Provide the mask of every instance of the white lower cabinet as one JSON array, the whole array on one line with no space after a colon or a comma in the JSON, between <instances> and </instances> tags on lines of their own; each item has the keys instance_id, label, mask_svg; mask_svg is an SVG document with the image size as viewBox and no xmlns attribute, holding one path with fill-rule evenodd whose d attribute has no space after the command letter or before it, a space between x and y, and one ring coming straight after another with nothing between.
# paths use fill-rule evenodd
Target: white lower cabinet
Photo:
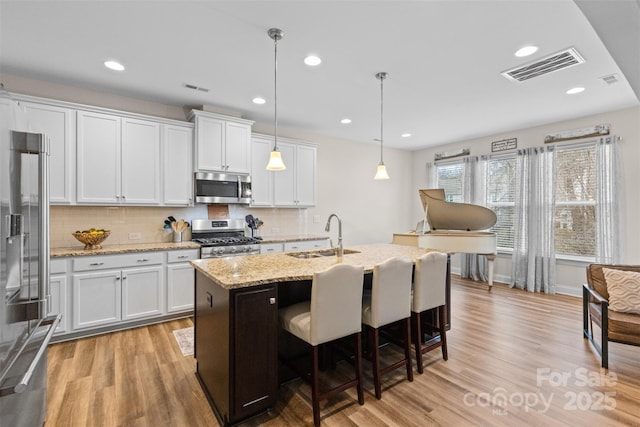
<instances>
[{"instance_id":1,"label":"white lower cabinet","mask_svg":"<svg viewBox=\"0 0 640 427\"><path fill-rule=\"evenodd\" d=\"M49 303L49 307L47 315L53 315L62 314L62 317L56 329L55 334L61 334L69 331L68 296L67 263L65 259L57 259L50 262L50 271L49 292L50 296Z\"/></svg>"},{"instance_id":2,"label":"white lower cabinet","mask_svg":"<svg viewBox=\"0 0 640 427\"><path fill-rule=\"evenodd\" d=\"M73 274L73 329L93 327L104 325L120 321L121 317L121 270L110 270L93 273Z\"/></svg>"},{"instance_id":3,"label":"white lower cabinet","mask_svg":"<svg viewBox=\"0 0 640 427\"><path fill-rule=\"evenodd\" d=\"M164 313L164 278L162 266L122 270L122 320L129 320L146 317L160 315Z\"/></svg>"},{"instance_id":4,"label":"white lower cabinet","mask_svg":"<svg viewBox=\"0 0 640 427\"><path fill-rule=\"evenodd\" d=\"M75 257L71 259L73 267L70 275L72 284L71 308L66 311L71 313L72 328L69 332L113 325L117 327L118 323L162 317L169 312L186 311L193 308L193 270L188 261L199 257L199 249L165 252L144 252L125 254ZM65 289L67 276L52 275L52 308L57 300L53 295L55 288ZM167 260L174 263L165 271ZM60 300L66 301L66 297L61 296Z\"/></svg>"},{"instance_id":5,"label":"white lower cabinet","mask_svg":"<svg viewBox=\"0 0 640 427\"><path fill-rule=\"evenodd\" d=\"M173 251L167 253L166 279L167 279L167 312L170 313L194 309L194 293L195 279L194 270L188 261L199 258L199 250L186 250L182 251Z\"/></svg>"}]
</instances>

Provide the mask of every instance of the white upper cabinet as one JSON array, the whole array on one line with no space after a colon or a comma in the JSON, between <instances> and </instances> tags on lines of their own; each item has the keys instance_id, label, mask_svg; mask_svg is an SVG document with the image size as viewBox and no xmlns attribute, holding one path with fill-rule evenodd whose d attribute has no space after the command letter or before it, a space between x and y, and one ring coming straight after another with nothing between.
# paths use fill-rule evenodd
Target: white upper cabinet
<instances>
[{"instance_id":1,"label":"white upper cabinet","mask_svg":"<svg viewBox=\"0 0 640 427\"><path fill-rule=\"evenodd\" d=\"M255 136L252 138L251 155L251 165L252 191L251 206L260 207L266 207L273 206L273 176L275 172L266 170L266 166L268 162L273 143L273 138Z\"/></svg>"},{"instance_id":2,"label":"white upper cabinet","mask_svg":"<svg viewBox=\"0 0 640 427\"><path fill-rule=\"evenodd\" d=\"M315 146L301 145L296 145L296 177L295 181L296 187L296 205L300 207L307 206L315 206L316 168L316 161L317 149Z\"/></svg>"},{"instance_id":3,"label":"white upper cabinet","mask_svg":"<svg viewBox=\"0 0 640 427\"><path fill-rule=\"evenodd\" d=\"M218 172L250 173L251 167L251 158L250 154L251 144L251 131L252 121L192 109L189 119L195 122L195 170L203 172L213 171Z\"/></svg>"},{"instance_id":4,"label":"white upper cabinet","mask_svg":"<svg viewBox=\"0 0 640 427\"><path fill-rule=\"evenodd\" d=\"M316 162L317 148L315 144L292 140L287 138L278 139L278 146L287 169L283 171L272 172L265 169L273 146L273 137L262 135L254 134L252 141L252 206L299 207L309 207L315 205Z\"/></svg>"},{"instance_id":5,"label":"white upper cabinet","mask_svg":"<svg viewBox=\"0 0 640 427\"><path fill-rule=\"evenodd\" d=\"M83 203L116 204L120 202L121 176L120 152L121 148L121 122L120 117L99 113L79 111L77 117L77 202Z\"/></svg>"},{"instance_id":6,"label":"white upper cabinet","mask_svg":"<svg viewBox=\"0 0 640 427\"><path fill-rule=\"evenodd\" d=\"M106 204L121 204L152 205L160 203L160 124L156 122L128 118L94 112L78 111L77 120L77 165L78 169L77 198L78 203Z\"/></svg>"},{"instance_id":7,"label":"white upper cabinet","mask_svg":"<svg viewBox=\"0 0 640 427\"><path fill-rule=\"evenodd\" d=\"M173 125L163 125L163 186L164 190L163 197L163 203L167 205L182 205L187 206L192 204L193 198L193 169L192 165L193 139L193 129L189 127Z\"/></svg>"},{"instance_id":8,"label":"white upper cabinet","mask_svg":"<svg viewBox=\"0 0 640 427\"><path fill-rule=\"evenodd\" d=\"M274 172L274 206L295 207L297 198L295 181L297 168L295 160L296 150L296 145L280 141L278 145L283 161L286 166L286 170Z\"/></svg>"},{"instance_id":9,"label":"white upper cabinet","mask_svg":"<svg viewBox=\"0 0 640 427\"><path fill-rule=\"evenodd\" d=\"M50 185L49 195L51 204L69 204L74 202L75 196L74 186L75 170L75 111L71 109L30 102L19 102L26 110L29 121L30 131L44 134L49 139Z\"/></svg>"},{"instance_id":10,"label":"white upper cabinet","mask_svg":"<svg viewBox=\"0 0 640 427\"><path fill-rule=\"evenodd\" d=\"M142 204L160 204L160 124L156 122L122 118L122 152L121 156L122 168L122 187L121 199L123 203Z\"/></svg>"},{"instance_id":11,"label":"white upper cabinet","mask_svg":"<svg viewBox=\"0 0 640 427\"><path fill-rule=\"evenodd\" d=\"M66 204L119 205L123 204L153 206L189 206L193 204L193 193L194 125L188 122L144 115L18 94L12 94L26 111L30 131L45 134L49 141L50 179L50 204ZM243 169L246 173L250 168L250 144L235 143L236 140L250 140L250 121L238 124L216 119L205 126L208 134L216 135L220 141L235 141L228 144L236 150L211 151L212 162L222 164L228 155L230 171Z\"/></svg>"}]
</instances>

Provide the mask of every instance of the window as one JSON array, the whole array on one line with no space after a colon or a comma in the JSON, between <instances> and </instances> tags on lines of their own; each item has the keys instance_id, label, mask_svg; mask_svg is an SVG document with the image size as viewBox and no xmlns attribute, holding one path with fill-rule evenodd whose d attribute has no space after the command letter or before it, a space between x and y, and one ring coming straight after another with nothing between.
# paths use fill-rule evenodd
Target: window
<instances>
[{"instance_id":1,"label":"window","mask_svg":"<svg viewBox=\"0 0 640 427\"><path fill-rule=\"evenodd\" d=\"M594 257L596 250L596 224L595 219L596 201L596 145L583 145L563 148L558 148L556 155L555 212L554 216L555 246L556 254L580 257Z\"/></svg>"},{"instance_id":2,"label":"window","mask_svg":"<svg viewBox=\"0 0 640 427\"><path fill-rule=\"evenodd\" d=\"M497 217L497 222L491 230L496 233L497 243L498 250L512 250L514 241L514 223L516 176L516 156L502 157L489 158L487 164L487 188L485 205L496 213Z\"/></svg>"},{"instance_id":3,"label":"window","mask_svg":"<svg viewBox=\"0 0 640 427\"><path fill-rule=\"evenodd\" d=\"M464 163L450 163L448 164L438 164L436 168L437 172L436 182L437 182L436 188L443 188L445 192L446 201L453 202L463 202L463 189L464 167Z\"/></svg>"}]
</instances>

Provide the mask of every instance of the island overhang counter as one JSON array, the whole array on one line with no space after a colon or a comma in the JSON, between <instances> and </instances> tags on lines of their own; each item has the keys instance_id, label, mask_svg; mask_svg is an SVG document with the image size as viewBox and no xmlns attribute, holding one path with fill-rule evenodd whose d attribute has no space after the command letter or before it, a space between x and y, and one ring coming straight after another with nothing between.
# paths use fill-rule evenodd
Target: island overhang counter
<instances>
[{"instance_id":1,"label":"island overhang counter","mask_svg":"<svg viewBox=\"0 0 640 427\"><path fill-rule=\"evenodd\" d=\"M224 426L236 424L274 406L278 389L278 308L282 302L282 288L309 288L314 273L324 270L338 263L362 266L366 273L372 273L375 265L393 257L400 257L415 261L419 257L434 250L394 244L369 244L349 247L341 260L334 256L320 256L308 258L299 258L286 253L267 254L222 258L214 258L190 261L195 268L195 344L196 374L211 405L220 423Z\"/></svg>"}]
</instances>

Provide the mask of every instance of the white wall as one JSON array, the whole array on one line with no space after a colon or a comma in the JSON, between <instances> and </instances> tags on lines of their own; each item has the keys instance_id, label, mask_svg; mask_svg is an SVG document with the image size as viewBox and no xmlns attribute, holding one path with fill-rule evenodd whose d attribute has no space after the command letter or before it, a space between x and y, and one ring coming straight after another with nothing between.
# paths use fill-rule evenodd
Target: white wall
<instances>
[{"instance_id":1,"label":"white wall","mask_svg":"<svg viewBox=\"0 0 640 427\"><path fill-rule=\"evenodd\" d=\"M621 163L624 184L622 189L623 199L622 227L623 231L623 263L632 264L640 264L640 240L636 236L640 235L640 225L637 218L640 207L640 196L637 188L640 183L640 168L637 164L640 160L640 107L600 114L526 129L521 129L485 137L445 144L413 153L413 169L412 187L417 195L418 188L424 188L426 181L426 163L432 161L436 152L449 151L459 148L471 148L471 155L491 154L491 142L511 138L517 138L517 148L524 148L544 145L544 136L564 130L580 129L599 124L607 123L611 125L611 133L623 137L620 145ZM582 285L585 281L585 271L586 263L559 261L557 265L557 286L559 292L580 295ZM511 271L510 256L502 255L496 261L495 275L498 280L509 282ZM422 213L422 207L418 197L411 199L413 215L418 219Z\"/></svg>"}]
</instances>

